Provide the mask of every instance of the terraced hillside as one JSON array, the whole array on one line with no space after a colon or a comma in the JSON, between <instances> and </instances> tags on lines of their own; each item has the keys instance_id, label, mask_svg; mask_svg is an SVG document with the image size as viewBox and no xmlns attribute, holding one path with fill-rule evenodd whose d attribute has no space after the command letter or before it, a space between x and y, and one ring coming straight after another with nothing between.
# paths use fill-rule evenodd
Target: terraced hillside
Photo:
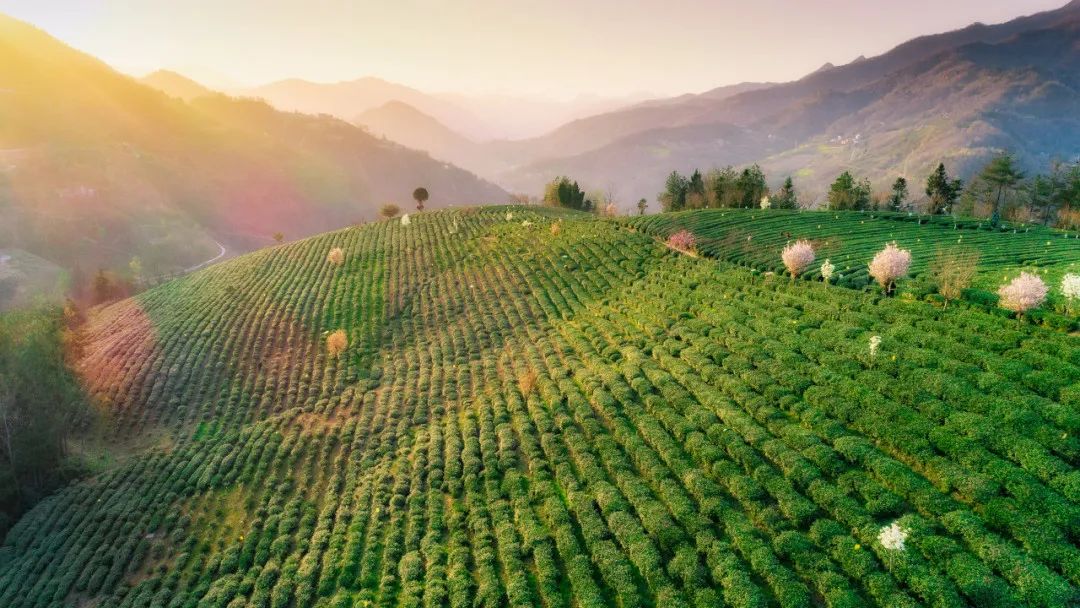
<instances>
[{"instance_id":1,"label":"terraced hillside","mask_svg":"<svg viewBox=\"0 0 1080 608\"><path fill-rule=\"evenodd\" d=\"M1050 285L1058 285L1065 272L1080 273L1080 233L1050 229L1035 225L1014 225L991 230L987 221L911 215L905 213L712 209L630 218L627 222L655 236L664 237L681 229L688 229L697 236L700 250L707 255L752 268L782 272L784 268L779 255L786 243L796 239L811 239L821 261L828 258L836 265L840 285L861 288L871 281L867 273L867 262L888 242L894 241L913 252L912 274L916 276L928 269L938 250L963 246L980 252L979 271L975 285L994 291L1007 277L1011 278L1022 270L1037 271ZM806 277L820 279L819 262L806 272Z\"/></svg>"},{"instance_id":2,"label":"terraced hillside","mask_svg":"<svg viewBox=\"0 0 1080 608\"><path fill-rule=\"evenodd\" d=\"M825 284L764 279L738 267L675 253L621 224L544 210L442 211L335 232L234 259L97 311L85 327L81 367L89 390L114 416L118 434L157 440L147 452L42 502L14 527L0 553L0 606L22 607L63 605L141 607L584 606L1071 606L1080 600L1080 349L1076 338L960 307L943 311L926 303L878 298ZM330 356L326 336L341 328L348 334L344 353ZM327 259L335 247L343 248L343 265Z\"/></svg>"}]
</instances>

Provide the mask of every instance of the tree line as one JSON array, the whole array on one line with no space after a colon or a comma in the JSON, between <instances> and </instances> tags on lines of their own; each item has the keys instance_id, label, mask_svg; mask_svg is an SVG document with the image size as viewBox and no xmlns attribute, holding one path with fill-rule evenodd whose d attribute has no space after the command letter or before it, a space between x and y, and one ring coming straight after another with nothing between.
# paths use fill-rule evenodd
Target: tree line
<instances>
[{"instance_id":1,"label":"tree line","mask_svg":"<svg viewBox=\"0 0 1080 608\"><path fill-rule=\"evenodd\" d=\"M888 192L875 192L869 179L859 177L851 171L843 171L831 184L826 194L825 207L830 210L872 210L927 213L933 215L948 214L988 218L994 227L1004 219L1073 228L1080 226L1080 162L1052 164L1048 172L1027 176L1011 154L1003 153L991 159L968 183L949 174L942 162L926 177L922 200L913 199L912 186L904 175L897 177ZM770 190L766 176L759 165L755 164L739 170L730 166L703 173L697 169L687 177L675 170L668 176L657 200L664 212L711 208L759 208L791 209L814 206L814 202L801 200L789 175L777 191ZM643 214L645 206L643 200L638 206Z\"/></svg>"}]
</instances>

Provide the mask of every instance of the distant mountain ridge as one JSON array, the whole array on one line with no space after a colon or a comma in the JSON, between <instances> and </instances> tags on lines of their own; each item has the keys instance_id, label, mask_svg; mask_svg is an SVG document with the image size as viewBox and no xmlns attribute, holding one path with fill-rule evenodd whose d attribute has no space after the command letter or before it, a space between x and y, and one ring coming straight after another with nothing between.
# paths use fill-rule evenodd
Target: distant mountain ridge
<instances>
[{"instance_id":1,"label":"distant mountain ridge","mask_svg":"<svg viewBox=\"0 0 1080 608\"><path fill-rule=\"evenodd\" d=\"M496 178L507 188L534 191L553 175L567 172L588 184L612 184L623 202L654 197L667 173L734 164L761 163L775 183L792 174L798 187L820 193L839 172L850 167L881 185L900 174L921 181L932 165L942 161L966 176L1000 148L1015 152L1025 167L1034 169L1056 157L1067 157L1080 151L1080 132L1077 128L1079 89L1076 79L1080 44L1080 2L1075 1L1061 8L996 25L975 24L961 30L913 39L884 54L817 71L797 81L743 91L711 101L698 96L682 97L669 104L648 104L576 121L531 144L540 154ZM723 137L710 138L707 133L724 133Z\"/></svg>"},{"instance_id":2,"label":"distant mountain ridge","mask_svg":"<svg viewBox=\"0 0 1080 608\"><path fill-rule=\"evenodd\" d=\"M410 206L413 188L425 185L431 194L430 206L505 202L508 193L495 185L429 155L367 134L360 128L335 118L281 112L260 101L203 93L205 88L175 75L159 73L149 80L173 88L169 95L117 72L103 63L64 44L31 25L0 14L0 124L0 213L4 217L0 246L23 249L87 275L100 266L126 270L131 259L137 257L146 276L185 268L213 258L224 244L232 254L268 244L276 231L291 239L377 216L379 207L388 201Z\"/></svg>"}]
</instances>

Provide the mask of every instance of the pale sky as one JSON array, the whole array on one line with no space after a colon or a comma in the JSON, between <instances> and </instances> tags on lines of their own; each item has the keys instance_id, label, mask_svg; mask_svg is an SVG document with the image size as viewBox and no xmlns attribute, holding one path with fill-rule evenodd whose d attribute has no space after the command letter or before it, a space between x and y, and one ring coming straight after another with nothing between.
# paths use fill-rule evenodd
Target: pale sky
<instances>
[{"instance_id":1,"label":"pale sky","mask_svg":"<svg viewBox=\"0 0 1080 608\"><path fill-rule=\"evenodd\" d=\"M122 71L140 75L161 67L178 70L213 86L260 84L293 76L326 83L372 75L429 91L524 94L566 98L579 94L619 95L646 91L657 94L695 92L743 81L782 81L798 78L828 62L843 64L860 55L875 56L914 36L951 30L978 21L994 23L1064 5L1066 0L403 0L349 2L333 0L0 0L0 12L31 22L73 46L101 58Z\"/></svg>"}]
</instances>

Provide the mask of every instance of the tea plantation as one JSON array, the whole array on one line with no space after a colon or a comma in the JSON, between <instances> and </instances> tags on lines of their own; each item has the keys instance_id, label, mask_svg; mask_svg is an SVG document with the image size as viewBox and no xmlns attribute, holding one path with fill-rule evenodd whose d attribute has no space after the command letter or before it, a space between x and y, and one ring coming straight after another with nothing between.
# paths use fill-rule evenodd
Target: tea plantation
<instances>
[{"instance_id":1,"label":"tea plantation","mask_svg":"<svg viewBox=\"0 0 1080 608\"><path fill-rule=\"evenodd\" d=\"M643 229L581 215L519 207L433 212L335 232L243 256L93 312L84 330L80 374L121 437L157 438L154 446L40 503L13 528L0 552L0 606L239 607L639 607L1076 606L1080 597L1080 339L964 306L947 308L812 282L767 278L735 265L671 252ZM979 243L988 262L1062 264L1075 260L1077 242L1042 234L996 234L948 227L932 229ZM843 238L833 262L854 265L885 238L932 234L913 222L868 218L831 233ZM781 229L814 237L803 214L752 230L759 243ZM340 329L348 335L344 352L330 357L326 337ZM688 216L659 216L635 222L653 231ZM702 232L730 218L717 213L694 218Z\"/></svg>"},{"instance_id":2,"label":"tea plantation","mask_svg":"<svg viewBox=\"0 0 1080 608\"><path fill-rule=\"evenodd\" d=\"M861 288L872 282L867 273L867 263L886 243L895 241L913 254L912 275L917 277L929 268L939 250L966 249L979 252L979 272L974 286L991 293L1022 270L1038 272L1051 287L1058 287L1065 273L1080 274L1080 233L1046 228L1039 225L1006 225L992 231L986 220L957 220L951 217L916 215L901 213L717 209L629 218L627 223L658 237L665 237L681 229L688 229L697 237L699 249L706 255L756 269L780 272L784 270L778 254L787 242L798 239L813 241L819 261L806 272L806 278L820 279L819 264L827 258L835 265L838 277L832 280L843 286ZM1063 303L1053 289L1049 305L1060 308Z\"/></svg>"}]
</instances>

